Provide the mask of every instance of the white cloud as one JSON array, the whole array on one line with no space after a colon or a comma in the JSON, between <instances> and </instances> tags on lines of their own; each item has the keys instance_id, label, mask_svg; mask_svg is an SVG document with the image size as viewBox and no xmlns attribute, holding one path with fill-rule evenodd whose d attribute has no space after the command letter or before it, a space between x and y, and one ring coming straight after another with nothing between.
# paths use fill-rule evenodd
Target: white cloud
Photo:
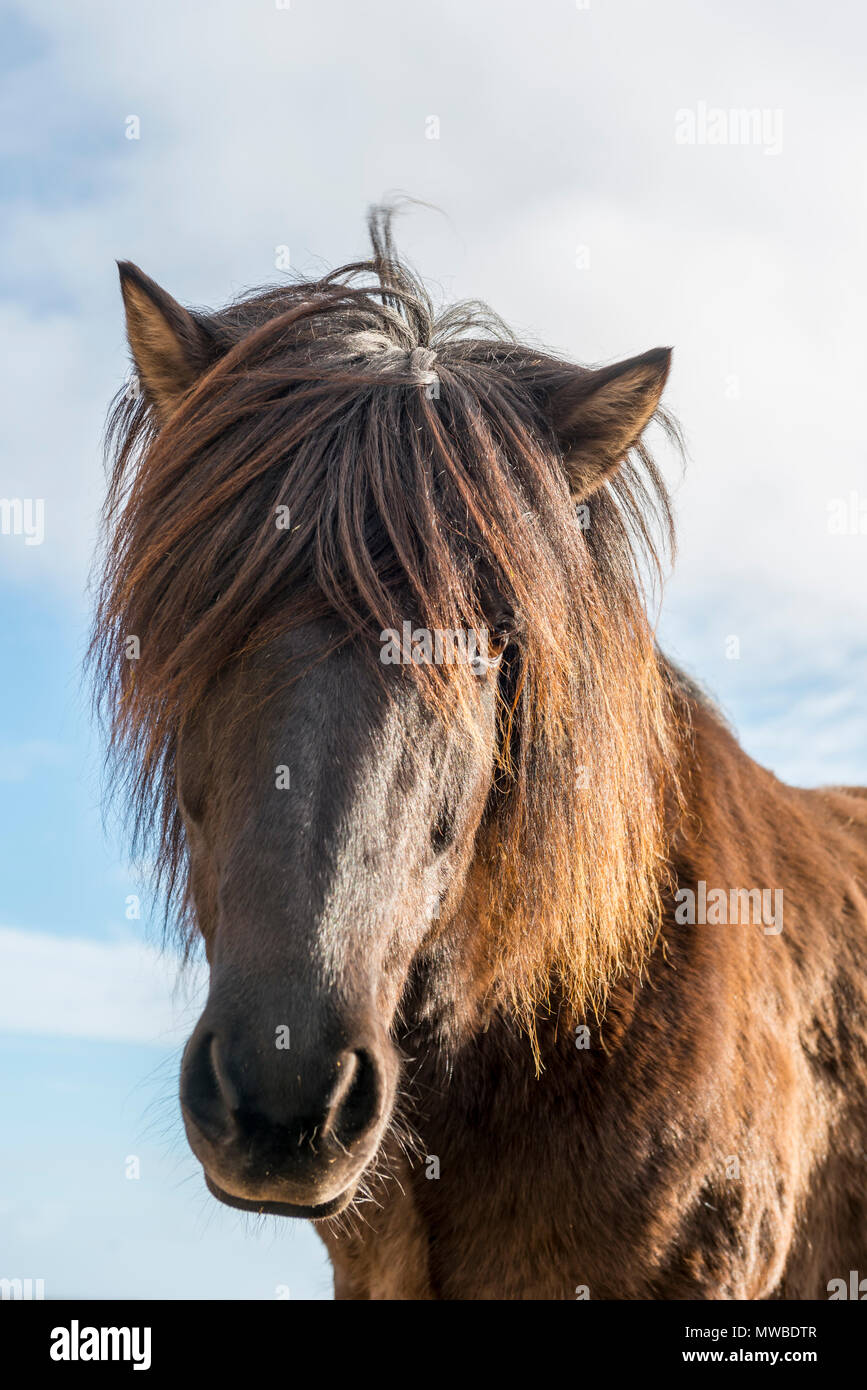
<instances>
[{"instance_id":1,"label":"white cloud","mask_svg":"<svg viewBox=\"0 0 867 1390\"><path fill-rule=\"evenodd\" d=\"M140 1043L167 1048L182 1043L195 1023L206 992L206 969L192 966L180 980L177 959L134 941L100 942L0 926L0 1032Z\"/></svg>"}]
</instances>

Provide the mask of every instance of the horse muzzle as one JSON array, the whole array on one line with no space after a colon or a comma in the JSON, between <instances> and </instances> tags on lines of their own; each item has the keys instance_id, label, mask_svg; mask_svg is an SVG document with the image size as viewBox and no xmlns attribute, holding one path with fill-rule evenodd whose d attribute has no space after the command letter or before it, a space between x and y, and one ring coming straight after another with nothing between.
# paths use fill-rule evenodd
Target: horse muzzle
<instances>
[{"instance_id":1,"label":"horse muzzle","mask_svg":"<svg viewBox=\"0 0 867 1390\"><path fill-rule=\"evenodd\" d=\"M186 1047L181 1070L181 1105L188 1141L203 1167L208 1188L221 1201L238 1209L310 1219L322 1219L343 1210L355 1195L362 1173L376 1155L391 1113L398 1069L397 1053L375 1027L342 1029L340 1043L305 1051L278 1050L270 1039L258 1045L211 1017L207 1008Z\"/></svg>"}]
</instances>

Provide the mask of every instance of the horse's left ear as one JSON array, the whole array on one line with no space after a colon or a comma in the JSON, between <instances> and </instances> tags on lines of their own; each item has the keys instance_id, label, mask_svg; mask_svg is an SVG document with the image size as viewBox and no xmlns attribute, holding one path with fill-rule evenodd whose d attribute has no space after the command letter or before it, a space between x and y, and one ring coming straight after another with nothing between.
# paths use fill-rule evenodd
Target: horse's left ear
<instances>
[{"instance_id":1,"label":"horse's left ear","mask_svg":"<svg viewBox=\"0 0 867 1390\"><path fill-rule=\"evenodd\" d=\"M218 355L214 340L201 316L192 314L132 262L117 262L125 310L128 340L142 388L161 422L165 421L203 372Z\"/></svg>"},{"instance_id":2,"label":"horse's left ear","mask_svg":"<svg viewBox=\"0 0 867 1390\"><path fill-rule=\"evenodd\" d=\"M597 490L614 472L629 450L637 443L659 404L670 368L672 349L658 348L608 367L579 371L554 388L547 397L546 410L560 444L571 490L577 501Z\"/></svg>"}]
</instances>

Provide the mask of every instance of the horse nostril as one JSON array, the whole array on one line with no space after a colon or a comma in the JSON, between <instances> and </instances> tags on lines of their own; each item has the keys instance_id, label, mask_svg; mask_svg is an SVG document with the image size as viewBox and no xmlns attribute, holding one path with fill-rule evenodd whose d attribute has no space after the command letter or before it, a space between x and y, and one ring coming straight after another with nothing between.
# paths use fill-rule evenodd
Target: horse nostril
<instances>
[{"instance_id":1,"label":"horse nostril","mask_svg":"<svg viewBox=\"0 0 867 1390\"><path fill-rule=\"evenodd\" d=\"M384 1082L381 1068L374 1054L364 1049L344 1052L338 1060L340 1075L330 1102L326 1127L340 1143L349 1144L373 1126L381 1114L384 1091Z\"/></svg>"},{"instance_id":2,"label":"horse nostril","mask_svg":"<svg viewBox=\"0 0 867 1390\"><path fill-rule=\"evenodd\" d=\"M237 1091L221 1064L217 1036L206 1032L188 1051L184 1059L182 1074L182 1097L184 1108L205 1136L213 1139L222 1134L233 1111L237 1110L239 1102Z\"/></svg>"}]
</instances>

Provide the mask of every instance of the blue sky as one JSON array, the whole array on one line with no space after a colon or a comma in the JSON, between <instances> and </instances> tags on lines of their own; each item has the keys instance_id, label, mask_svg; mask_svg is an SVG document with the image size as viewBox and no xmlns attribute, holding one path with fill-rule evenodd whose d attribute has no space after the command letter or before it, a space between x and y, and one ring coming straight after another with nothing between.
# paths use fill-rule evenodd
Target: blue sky
<instances>
[{"instance_id":1,"label":"blue sky","mask_svg":"<svg viewBox=\"0 0 867 1390\"><path fill-rule=\"evenodd\" d=\"M0 1048L5 1130L0 1163L0 1275L45 1278L48 1295L273 1298L279 1285L296 1297L329 1297L328 1266L309 1227L249 1220L212 1202L186 1149L175 1097L178 1054L204 983L200 972L176 990L174 961L160 957L153 905L127 918L127 898L141 889L118 835L100 819L100 753L79 672L88 619L87 576L102 488L100 438L106 405L127 370L114 258L131 258L187 303L217 304L245 287L277 278L277 247L290 246L292 264L309 273L362 254L366 205L398 189L436 205L401 221L402 243L438 297L483 296L522 333L595 363L671 342L676 349L669 400L685 427L691 457L685 475L663 451L678 516L681 555L661 608L660 641L716 694L751 754L793 782L867 781L867 534L828 529L834 499L867 503L863 312L867 283L862 237L867 201L862 70L865 18L852 7L737 0L723 7L633 0L432 2L293 0L290 8L217 0L135 6L83 0L70 9L34 0L0 10L0 327L8 344L0 390L0 497L45 499L44 543L0 534ZM724 112L722 143L677 143L678 114L703 106ZM771 112L783 134L779 148L736 141L730 111ZM124 1177L128 1155L140 1158L141 1178ZM131 114L140 120L140 140L125 138Z\"/></svg>"}]
</instances>

